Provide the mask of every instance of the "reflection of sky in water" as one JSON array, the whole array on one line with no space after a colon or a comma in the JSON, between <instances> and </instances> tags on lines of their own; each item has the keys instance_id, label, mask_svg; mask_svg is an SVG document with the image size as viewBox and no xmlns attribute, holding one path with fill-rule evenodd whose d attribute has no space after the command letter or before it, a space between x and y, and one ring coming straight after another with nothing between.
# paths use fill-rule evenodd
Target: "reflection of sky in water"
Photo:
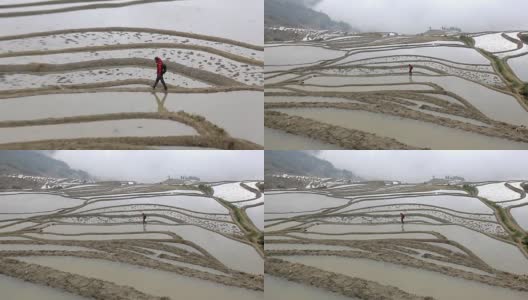
<instances>
[{"instance_id":1,"label":"reflection of sky in water","mask_svg":"<svg viewBox=\"0 0 528 300\"><path fill-rule=\"evenodd\" d=\"M516 221L524 230L528 230L528 206L521 206L523 207L514 208L511 210L511 214L512 214Z\"/></svg>"},{"instance_id":2,"label":"reflection of sky in water","mask_svg":"<svg viewBox=\"0 0 528 300\"><path fill-rule=\"evenodd\" d=\"M516 74L520 79L524 81L528 81L528 55L525 55L520 57L512 59L509 60L508 63L512 68Z\"/></svg>"},{"instance_id":3,"label":"reflection of sky in water","mask_svg":"<svg viewBox=\"0 0 528 300\"><path fill-rule=\"evenodd\" d=\"M264 141L263 118L263 92L238 91L237 92L202 94L188 94L184 97L180 94L168 94L166 100L162 94L158 94L158 98L150 94L144 93L93 93L50 95L44 95L0 100L0 120L24 120L97 114L107 114L125 112L153 112L166 109L175 112L182 110L191 113L201 115L211 122L225 129L232 136L245 139L263 145Z\"/></svg>"},{"instance_id":4,"label":"reflection of sky in water","mask_svg":"<svg viewBox=\"0 0 528 300\"><path fill-rule=\"evenodd\" d=\"M87 10L76 11L63 13L0 19L0 28L5 29L0 35L7 35L75 28L104 27L116 26L123 27L142 27L190 32L224 37L256 44L263 44L263 0L201 0L199 1L186 1L164 2L107 9Z\"/></svg>"}]
</instances>

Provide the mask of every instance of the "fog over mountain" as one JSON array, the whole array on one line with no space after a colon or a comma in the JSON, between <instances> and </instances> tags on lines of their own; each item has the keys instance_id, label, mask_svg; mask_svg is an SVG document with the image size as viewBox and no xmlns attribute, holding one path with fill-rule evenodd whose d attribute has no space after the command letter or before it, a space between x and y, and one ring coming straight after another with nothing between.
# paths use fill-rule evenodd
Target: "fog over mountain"
<instances>
[{"instance_id":1,"label":"fog over mountain","mask_svg":"<svg viewBox=\"0 0 528 300\"><path fill-rule=\"evenodd\" d=\"M322 30L328 30L349 31L353 29L347 24L343 22L336 22L327 15L310 8L317 4L318 0L265 0L264 4L265 26L268 27L281 26Z\"/></svg>"},{"instance_id":2,"label":"fog over mountain","mask_svg":"<svg viewBox=\"0 0 528 300\"><path fill-rule=\"evenodd\" d=\"M334 19L346 22L362 31L395 31L401 33L415 34L428 30L430 26L434 28L439 28L443 26L456 26L467 32L472 32L497 30L508 30L521 29L528 30L528 19L526 15L528 8L528 1L522 0L400 0L320 0L313 8L315 10L324 12Z\"/></svg>"},{"instance_id":3,"label":"fog over mountain","mask_svg":"<svg viewBox=\"0 0 528 300\"><path fill-rule=\"evenodd\" d=\"M72 169L69 165L62 161L54 159L51 156L55 151L42 151L20 150L2 150L0 153L0 175L18 175L20 174L34 176L62 178L72 178L84 180L92 179L89 174L81 170Z\"/></svg>"},{"instance_id":4,"label":"fog over mountain","mask_svg":"<svg viewBox=\"0 0 528 300\"><path fill-rule=\"evenodd\" d=\"M52 154L54 158L61 160L67 163L73 168L84 170L101 179L132 180L148 183L162 181L169 176L173 177L186 176L198 176L204 181L259 179L263 179L264 151L195 151L180 150L174 151L98 151L57 151Z\"/></svg>"},{"instance_id":5,"label":"fog over mountain","mask_svg":"<svg viewBox=\"0 0 528 300\"><path fill-rule=\"evenodd\" d=\"M421 182L429 180L433 176L442 177L447 175L452 176L456 175L465 177L466 180L471 181L528 179L528 151L319 151L318 156L331 162L337 168L345 168L366 179L391 179L409 182Z\"/></svg>"},{"instance_id":6,"label":"fog over mountain","mask_svg":"<svg viewBox=\"0 0 528 300\"><path fill-rule=\"evenodd\" d=\"M266 151L265 156L265 172L266 176L276 174L280 175L284 174L322 177L345 178L353 180L361 180L351 172L347 170L337 169L329 162L316 157L317 151Z\"/></svg>"}]
</instances>

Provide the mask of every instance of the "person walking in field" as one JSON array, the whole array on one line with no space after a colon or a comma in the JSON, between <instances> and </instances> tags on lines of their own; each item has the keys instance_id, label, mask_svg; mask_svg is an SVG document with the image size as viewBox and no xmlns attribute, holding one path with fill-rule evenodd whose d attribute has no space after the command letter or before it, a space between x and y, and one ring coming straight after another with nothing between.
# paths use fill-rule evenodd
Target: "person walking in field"
<instances>
[{"instance_id":1,"label":"person walking in field","mask_svg":"<svg viewBox=\"0 0 528 300\"><path fill-rule=\"evenodd\" d=\"M146 214L142 213L143 224L146 224L146 218L147 218Z\"/></svg>"},{"instance_id":2,"label":"person walking in field","mask_svg":"<svg viewBox=\"0 0 528 300\"><path fill-rule=\"evenodd\" d=\"M400 215L401 223L404 224L404 220L405 216L403 213L400 213Z\"/></svg>"},{"instance_id":3,"label":"person walking in field","mask_svg":"<svg viewBox=\"0 0 528 300\"><path fill-rule=\"evenodd\" d=\"M165 92L166 90L167 92L167 87L164 80L163 75L166 73L167 69L166 65L163 62L159 57L155 57L155 59L157 70L157 75L156 80L153 86L153 89L155 89L160 80L164 87Z\"/></svg>"},{"instance_id":4,"label":"person walking in field","mask_svg":"<svg viewBox=\"0 0 528 300\"><path fill-rule=\"evenodd\" d=\"M409 75L412 76L413 74L413 70L414 66L410 64L408 65L409 69Z\"/></svg>"}]
</instances>

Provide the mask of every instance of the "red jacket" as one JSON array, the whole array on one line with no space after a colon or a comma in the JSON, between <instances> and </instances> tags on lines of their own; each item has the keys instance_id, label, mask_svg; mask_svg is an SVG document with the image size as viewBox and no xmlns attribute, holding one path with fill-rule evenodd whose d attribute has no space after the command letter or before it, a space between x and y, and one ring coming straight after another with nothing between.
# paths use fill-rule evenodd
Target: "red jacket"
<instances>
[{"instance_id":1,"label":"red jacket","mask_svg":"<svg viewBox=\"0 0 528 300\"><path fill-rule=\"evenodd\" d=\"M157 75L160 76L162 75L162 69L163 63L161 59L159 59L156 64L157 64Z\"/></svg>"}]
</instances>

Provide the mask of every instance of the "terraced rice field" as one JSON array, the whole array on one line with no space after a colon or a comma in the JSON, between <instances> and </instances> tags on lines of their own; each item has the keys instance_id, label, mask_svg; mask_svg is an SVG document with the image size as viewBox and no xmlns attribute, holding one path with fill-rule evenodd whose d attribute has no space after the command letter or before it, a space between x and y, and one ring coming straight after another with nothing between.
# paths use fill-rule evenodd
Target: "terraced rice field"
<instances>
[{"instance_id":1,"label":"terraced rice field","mask_svg":"<svg viewBox=\"0 0 528 300\"><path fill-rule=\"evenodd\" d=\"M470 34L467 39L475 41L475 46L464 43L458 36L401 36L393 37L371 34L313 41L292 42L265 45L265 136L274 149L330 149L334 148L357 149L528 149L528 103L518 90L523 80L507 78L524 78L524 60L528 47L519 38L520 31L491 33ZM280 135L293 135L299 137L280 140ZM409 63L414 67L413 75L409 75ZM503 63L505 67L499 67L493 57ZM513 72L507 71L509 63ZM322 148L307 148L312 145Z\"/></svg>"},{"instance_id":2,"label":"terraced rice field","mask_svg":"<svg viewBox=\"0 0 528 300\"><path fill-rule=\"evenodd\" d=\"M287 191L275 190L266 192L265 220L266 290L274 292L284 288L293 299L304 299L305 290L309 290L320 298L339 299L346 297L357 299L465 299L472 297L483 299L526 299L528 295L528 249L516 241L491 202L501 206L507 210L525 200L527 195L521 187L523 181L506 182L485 182L472 184L478 192L478 196L460 186L440 186L420 184L393 185L389 190L383 183L375 182L337 185L327 189ZM400 212L405 214L404 224L400 219Z\"/></svg>"},{"instance_id":3,"label":"terraced rice field","mask_svg":"<svg viewBox=\"0 0 528 300\"><path fill-rule=\"evenodd\" d=\"M208 183L214 188L214 193L191 186L174 186L163 184L124 185L117 183L102 183L78 185L54 191L6 191L0 195L0 285L5 296L17 300L22 295L29 299L173 299L264 299L263 250L258 241L263 225L264 196L258 189L255 181ZM142 213L147 215L146 224L142 222ZM259 213L251 213L255 209L261 209Z\"/></svg>"},{"instance_id":4,"label":"terraced rice field","mask_svg":"<svg viewBox=\"0 0 528 300\"><path fill-rule=\"evenodd\" d=\"M199 1L158 0L153 1L82 1L0 2L0 84L0 104L3 108L0 123L3 139L0 148L19 149L81 148L150 149L162 146L231 149L262 149L264 141L262 113L263 67L264 51L261 38L253 33L263 30L242 30L255 25L255 17L262 13L258 3L236 0L230 0L220 3L211 0ZM156 72L154 59L157 55L163 59L168 69L165 78L169 92L164 94L161 82L156 90L152 90ZM246 15L234 17L239 8L246 10ZM208 22L195 22L198 18Z\"/></svg>"}]
</instances>

